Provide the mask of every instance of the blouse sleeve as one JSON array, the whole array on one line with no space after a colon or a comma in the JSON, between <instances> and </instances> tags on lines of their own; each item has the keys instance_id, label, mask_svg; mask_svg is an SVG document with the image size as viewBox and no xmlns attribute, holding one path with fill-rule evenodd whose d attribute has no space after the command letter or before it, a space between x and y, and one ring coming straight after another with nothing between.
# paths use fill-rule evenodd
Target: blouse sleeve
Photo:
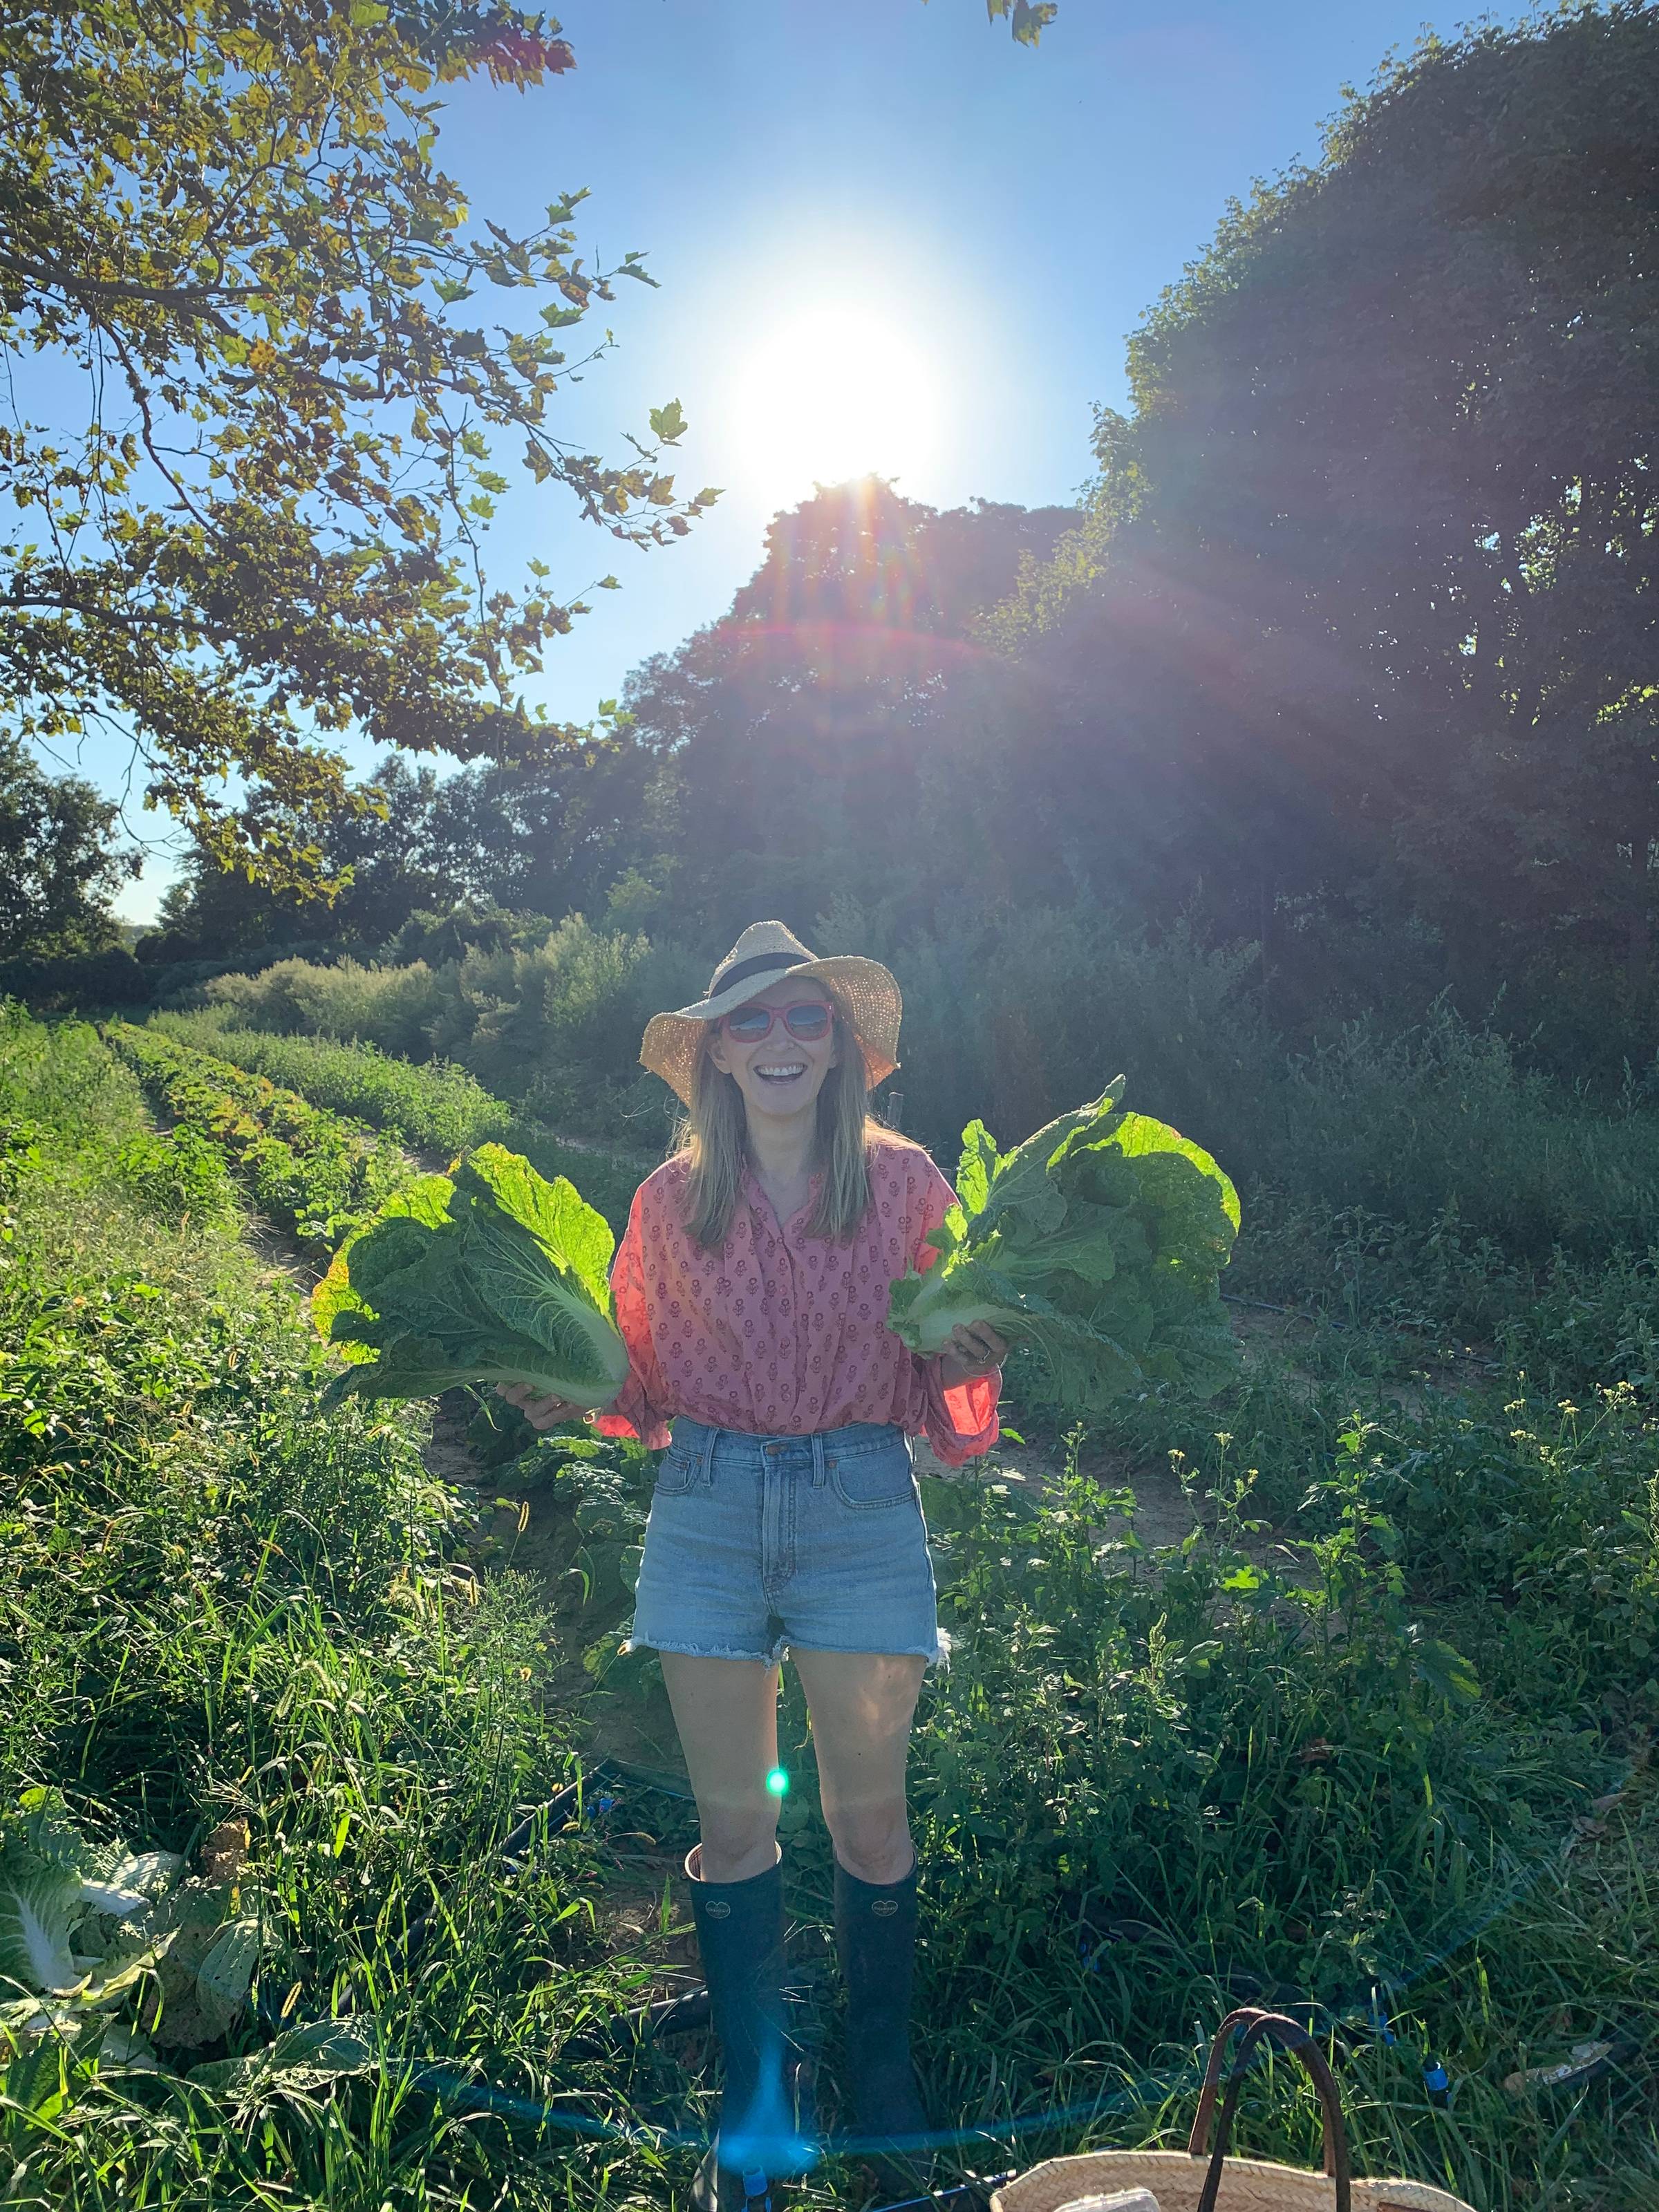
<instances>
[{"instance_id":1,"label":"blouse sleeve","mask_svg":"<svg viewBox=\"0 0 1659 2212\"><path fill-rule=\"evenodd\" d=\"M656 1358L645 1292L642 1216L645 1194L643 1187L635 1193L625 1231L612 1263L611 1286L617 1323L629 1355L629 1374L616 1401L597 1416L593 1425L600 1435L635 1438L650 1449L662 1449L671 1441L666 1416L671 1410L666 1387Z\"/></svg>"},{"instance_id":2,"label":"blouse sleeve","mask_svg":"<svg viewBox=\"0 0 1659 2212\"><path fill-rule=\"evenodd\" d=\"M939 1460L952 1468L989 1449L1000 1433L997 1409L1001 1378L1000 1368L947 1389L942 1382L939 1355L927 1359L913 1354L925 1391L924 1433ZM929 1160L911 1257L919 1272L926 1272L939 1256L926 1238L942 1221L957 1196L936 1166Z\"/></svg>"}]
</instances>

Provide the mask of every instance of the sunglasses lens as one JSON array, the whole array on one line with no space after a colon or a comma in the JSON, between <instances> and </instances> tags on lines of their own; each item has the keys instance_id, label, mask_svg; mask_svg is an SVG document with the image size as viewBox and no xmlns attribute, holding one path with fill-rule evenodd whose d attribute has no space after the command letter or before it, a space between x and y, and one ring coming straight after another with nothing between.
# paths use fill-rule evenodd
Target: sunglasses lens
<instances>
[{"instance_id":1,"label":"sunglasses lens","mask_svg":"<svg viewBox=\"0 0 1659 2212\"><path fill-rule=\"evenodd\" d=\"M744 1009L729 1015L725 1018L727 1034L738 1042L753 1042L768 1035L771 1026L771 1014L766 1009Z\"/></svg>"},{"instance_id":2,"label":"sunglasses lens","mask_svg":"<svg viewBox=\"0 0 1659 2212\"><path fill-rule=\"evenodd\" d=\"M802 1041L821 1040L829 1031L831 1019L829 1007L814 1005L802 1005L789 1010L785 1018L787 1026L791 1035Z\"/></svg>"}]
</instances>

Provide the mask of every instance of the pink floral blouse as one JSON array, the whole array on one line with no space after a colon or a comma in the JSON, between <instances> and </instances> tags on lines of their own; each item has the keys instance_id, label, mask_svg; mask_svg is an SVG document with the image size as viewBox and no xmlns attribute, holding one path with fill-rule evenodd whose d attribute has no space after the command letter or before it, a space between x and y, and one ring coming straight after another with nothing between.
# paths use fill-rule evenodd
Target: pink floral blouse
<instances>
[{"instance_id":1,"label":"pink floral blouse","mask_svg":"<svg viewBox=\"0 0 1659 2212\"><path fill-rule=\"evenodd\" d=\"M612 1409L597 1419L600 1433L636 1437L653 1449L667 1444L672 1415L750 1434L804 1435L855 1422L891 1424L927 1438L940 1460L955 1466L997 1441L1000 1377L995 1372L945 1389L935 1359L918 1358L885 1326L890 1283L913 1265L926 1269L937 1255L924 1242L954 1199L950 1186L925 1151L901 1143L877 1143L870 1158L872 1201L850 1243L811 1237L806 1229L812 1200L782 1226L750 1170L724 1247L714 1253L696 1243L682 1220L681 1197L688 1169L683 1158L668 1160L639 1187L611 1272L617 1319L630 1357L630 1375Z\"/></svg>"}]
</instances>

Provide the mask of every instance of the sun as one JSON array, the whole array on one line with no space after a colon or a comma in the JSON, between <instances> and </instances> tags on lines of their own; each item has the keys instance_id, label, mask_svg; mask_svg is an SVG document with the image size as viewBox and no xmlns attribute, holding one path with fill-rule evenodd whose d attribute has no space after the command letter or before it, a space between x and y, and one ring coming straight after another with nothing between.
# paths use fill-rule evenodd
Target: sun
<instances>
[{"instance_id":1,"label":"sun","mask_svg":"<svg viewBox=\"0 0 1659 2212\"><path fill-rule=\"evenodd\" d=\"M940 440L943 381L924 349L896 322L855 302L823 302L796 313L769 331L744 362L736 380L734 436L750 479L781 500L809 495L815 483L834 483L872 473L914 480L931 463Z\"/></svg>"}]
</instances>

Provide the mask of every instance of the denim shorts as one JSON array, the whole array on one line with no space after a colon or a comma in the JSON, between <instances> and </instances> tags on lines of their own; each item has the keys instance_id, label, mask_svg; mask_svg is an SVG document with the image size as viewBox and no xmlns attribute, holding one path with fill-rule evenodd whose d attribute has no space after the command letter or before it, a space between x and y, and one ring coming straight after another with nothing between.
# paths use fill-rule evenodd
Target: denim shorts
<instances>
[{"instance_id":1,"label":"denim shorts","mask_svg":"<svg viewBox=\"0 0 1659 2212\"><path fill-rule=\"evenodd\" d=\"M775 1663L787 1647L937 1657L940 1655L933 1575L908 1441L896 1425L854 1424L805 1437L757 1436L710 1427L681 1416L659 1467L637 1587L633 1644L682 1654Z\"/></svg>"}]
</instances>

